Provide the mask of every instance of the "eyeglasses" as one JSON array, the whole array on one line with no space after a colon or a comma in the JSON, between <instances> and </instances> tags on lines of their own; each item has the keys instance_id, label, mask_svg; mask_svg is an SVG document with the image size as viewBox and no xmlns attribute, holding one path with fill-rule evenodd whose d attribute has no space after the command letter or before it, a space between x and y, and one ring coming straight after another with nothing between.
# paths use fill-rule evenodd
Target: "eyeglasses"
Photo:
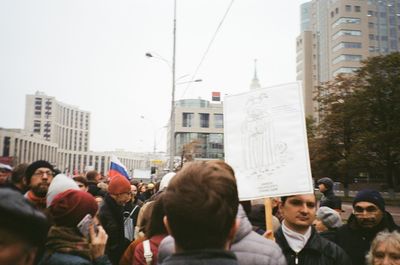
<instances>
[{"instance_id":1,"label":"eyeglasses","mask_svg":"<svg viewBox=\"0 0 400 265\"><path fill-rule=\"evenodd\" d=\"M376 213L380 210L376 207L374 206L369 206L364 208L359 206L355 206L354 209L354 213L357 214L363 214L364 212L365 211L370 214Z\"/></svg>"},{"instance_id":2,"label":"eyeglasses","mask_svg":"<svg viewBox=\"0 0 400 265\"><path fill-rule=\"evenodd\" d=\"M43 172L41 171L37 171L39 172L35 172L33 175L35 176L42 177L46 174L46 175L51 177L51 175L52 177L54 173L51 171L47 171Z\"/></svg>"}]
</instances>

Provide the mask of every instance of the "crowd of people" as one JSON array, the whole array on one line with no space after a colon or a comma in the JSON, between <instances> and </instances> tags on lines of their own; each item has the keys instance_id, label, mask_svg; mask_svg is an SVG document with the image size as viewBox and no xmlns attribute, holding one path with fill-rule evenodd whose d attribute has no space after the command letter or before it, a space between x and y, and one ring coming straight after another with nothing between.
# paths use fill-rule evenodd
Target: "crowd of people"
<instances>
[{"instance_id":1,"label":"crowd of people","mask_svg":"<svg viewBox=\"0 0 400 265\"><path fill-rule=\"evenodd\" d=\"M268 264L287 265L298 264L344 264L363 265L400 264L400 228L395 223L391 214L386 211L384 199L378 191L369 189L359 191L352 201L353 212L343 220L341 199L333 193L333 181L327 177L318 180L317 185L323 195L318 201L315 194L299 194L272 199L273 227L267 227L265 223L265 207L249 201L239 201L238 191L234 169L226 163L220 160L187 162L177 173L167 173L159 183L144 183L121 176L115 176L109 179L92 170L83 175L70 177L59 172L48 161L40 160L29 164L23 164L13 167L0 163L0 265L33 264L45 265L64 264L132 265L179 264ZM274 239L268 239L273 233Z\"/></svg>"}]
</instances>

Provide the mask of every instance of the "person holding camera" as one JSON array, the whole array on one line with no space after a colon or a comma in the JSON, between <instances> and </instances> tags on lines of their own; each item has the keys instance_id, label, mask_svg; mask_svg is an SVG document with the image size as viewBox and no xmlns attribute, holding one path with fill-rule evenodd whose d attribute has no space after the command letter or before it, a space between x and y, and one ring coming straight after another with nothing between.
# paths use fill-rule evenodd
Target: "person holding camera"
<instances>
[{"instance_id":1,"label":"person holding camera","mask_svg":"<svg viewBox=\"0 0 400 265\"><path fill-rule=\"evenodd\" d=\"M38 265L65 265L69 264L86 265L96 264L97 265L112 265L109 259L105 254L105 248L108 236L103 228L97 224L96 213L97 215L98 206L93 196L85 191L69 189L57 195L50 204L49 211L55 225L50 228L47 239L45 253Z\"/></svg>"}]
</instances>

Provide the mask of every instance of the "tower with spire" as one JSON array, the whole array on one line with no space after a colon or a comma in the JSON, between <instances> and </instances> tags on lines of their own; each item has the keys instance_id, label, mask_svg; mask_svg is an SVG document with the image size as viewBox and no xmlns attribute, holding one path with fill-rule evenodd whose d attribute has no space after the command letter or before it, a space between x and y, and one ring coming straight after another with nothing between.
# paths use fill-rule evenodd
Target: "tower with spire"
<instances>
[{"instance_id":1,"label":"tower with spire","mask_svg":"<svg viewBox=\"0 0 400 265\"><path fill-rule=\"evenodd\" d=\"M251 91L253 89L257 89L261 88L261 86L259 80L257 76L257 59L254 59L254 76L251 83L250 87Z\"/></svg>"}]
</instances>

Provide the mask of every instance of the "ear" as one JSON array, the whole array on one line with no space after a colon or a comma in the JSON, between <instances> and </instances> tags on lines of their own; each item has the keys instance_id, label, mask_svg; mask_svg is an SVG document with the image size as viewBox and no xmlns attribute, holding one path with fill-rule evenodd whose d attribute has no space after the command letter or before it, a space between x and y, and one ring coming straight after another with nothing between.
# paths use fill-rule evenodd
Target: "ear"
<instances>
[{"instance_id":1,"label":"ear","mask_svg":"<svg viewBox=\"0 0 400 265\"><path fill-rule=\"evenodd\" d=\"M163 222L166 229L168 233L168 234L172 235L172 232L170 228L167 216L164 216L163 218Z\"/></svg>"},{"instance_id":2,"label":"ear","mask_svg":"<svg viewBox=\"0 0 400 265\"><path fill-rule=\"evenodd\" d=\"M240 219L236 218L234 223L231 228L229 232L225 247L226 250L229 250L230 248L230 246L233 241L236 234L239 229L240 225Z\"/></svg>"}]
</instances>

